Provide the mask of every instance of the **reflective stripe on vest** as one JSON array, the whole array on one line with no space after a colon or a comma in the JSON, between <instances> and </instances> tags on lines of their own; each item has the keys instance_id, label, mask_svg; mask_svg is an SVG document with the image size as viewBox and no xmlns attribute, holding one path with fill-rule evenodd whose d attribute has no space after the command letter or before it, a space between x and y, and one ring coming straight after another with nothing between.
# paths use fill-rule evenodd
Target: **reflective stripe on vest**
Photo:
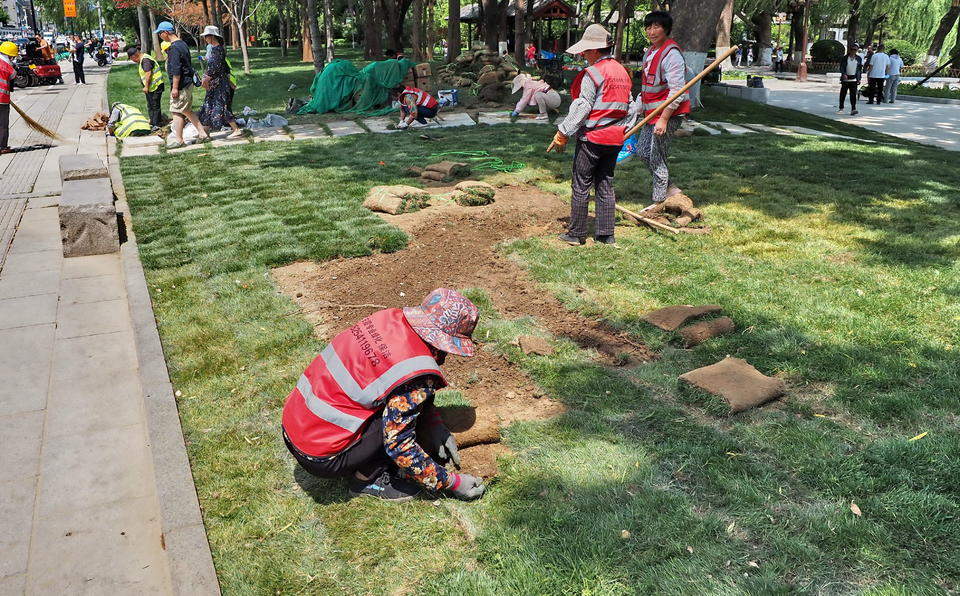
<instances>
[{"instance_id":1,"label":"reflective stripe on vest","mask_svg":"<svg viewBox=\"0 0 960 596\"><path fill-rule=\"evenodd\" d=\"M411 87L405 87L404 91L402 95L410 94L416 96L416 105L428 108L432 108L438 105L437 101L428 93L417 88Z\"/></svg>"},{"instance_id":2,"label":"reflective stripe on vest","mask_svg":"<svg viewBox=\"0 0 960 596\"><path fill-rule=\"evenodd\" d=\"M10 96L12 89L12 81L15 76L15 68L4 60L0 60L0 104L6 105L10 103Z\"/></svg>"},{"instance_id":3,"label":"reflective stripe on vest","mask_svg":"<svg viewBox=\"0 0 960 596\"><path fill-rule=\"evenodd\" d=\"M390 392L403 383L424 375L434 375L440 378L440 386L444 386L443 375L429 347L409 325L400 309L387 309L373 314L336 336L309 365L288 397L283 410L282 425L290 441L302 452L315 457L322 457L339 453L356 442L369 420L379 411Z\"/></svg>"},{"instance_id":4,"label":"reflective stripe on vest","mask_svg":"<svg viewBox=\"0 0 960 596\"><path fill-rule=\"evenodd\" d=\"M622 145L625 126L615 124L626 118L629 109L631 82L630 76L622 65L607 55L586 69L579 75L571 88L571 92L575 99L579 97L582 77L588 74L595 85L596 93L592 107L585 123L587 141L603 145Z\"/></svg>"},{"instance_id":5,"label":"reflective stripe on vest","mask_svg":"<svg viewBox=\"0 0 960 596\"><path fill-rule=\"evenodd\" d=\"M143 67L143 59L150 59L154 64L152 71L151 69L152 75L150 85L147 92L155 92L164 82L162 73L158 67L158 63L148 56L142 56L138 66L139 75L142 84L145 84L147 75L147 71Z\"/></svg>"},{"instance_id":6,"label":"reflective stripe on vest","mask_svg":"<svg viewBox=\"0 0 960 596\"><path fill-rule=\"evenodd\" d=\"M662 74L660 66L664 57L671 51L681 51L679 46L672 39L668 39L652 58L649 65L645 69L642 76L641 101L644 116L648 115L667 100L670 96L669 87L665 76L661 76ZM680 103L672 115L682 115L690 112L689 94L685 93L679 96Z\"/></svg>"},{"instance_id":7,"label":"reflective stripe on vest","mask_svg":"<svg viewBox=\"0 0 960 596\"><path fill-rule=\"evenodd\" d=\"M124 103L117 106L120 110L120 119L114 130L114 134L116 138L122 139L137 131L150 131L152 128L147 118L137 109Z\"/></svg>"}]
</instances>

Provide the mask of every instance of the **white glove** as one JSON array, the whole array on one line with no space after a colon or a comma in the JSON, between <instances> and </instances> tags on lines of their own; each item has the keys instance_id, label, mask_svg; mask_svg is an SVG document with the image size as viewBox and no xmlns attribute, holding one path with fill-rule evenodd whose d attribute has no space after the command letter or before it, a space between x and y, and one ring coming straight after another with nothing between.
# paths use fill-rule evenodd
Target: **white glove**
<instances>
[{"instance_id":1,"label":"white glove","mask_svg":"<svg viewBox=\"0 0 960 596\"><path fill-rule=\"evenodd\" d=\"M410 125L405 121L400 121L397 126L398 129L405 129Z\"/></svg>"}]
</instances>

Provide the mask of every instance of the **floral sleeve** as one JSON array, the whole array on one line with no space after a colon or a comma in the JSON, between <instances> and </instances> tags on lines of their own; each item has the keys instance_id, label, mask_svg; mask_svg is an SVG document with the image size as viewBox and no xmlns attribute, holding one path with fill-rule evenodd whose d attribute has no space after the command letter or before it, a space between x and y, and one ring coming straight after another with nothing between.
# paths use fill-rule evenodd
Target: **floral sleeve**
<instances>
[{"instance_id":1,"label":"floral sleeve","mask_svg":"<svg viewBox=\"0 0 960 596\"><path fill-rule=\"evenodd\" d=\"M387 453L408 476L432 491L450 487L455 481L455 476L448 473L444 467L437 464L422 448L416 441L416 431L417 419L433 401L435 378L428 375L400 386L388 397L383 414L384 426L384 446Z\"/></svg>"}]
</instances>

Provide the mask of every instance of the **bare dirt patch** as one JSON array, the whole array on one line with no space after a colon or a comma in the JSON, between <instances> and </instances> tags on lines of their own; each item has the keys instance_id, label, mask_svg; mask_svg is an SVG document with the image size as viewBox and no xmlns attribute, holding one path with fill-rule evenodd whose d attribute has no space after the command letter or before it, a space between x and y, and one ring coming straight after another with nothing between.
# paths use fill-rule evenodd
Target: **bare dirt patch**
<instances>
[{"instance_id":1,"label":"bare dirt patch","mask_svg":"<svg viewBox=\"0 0 960 596\"><path fill-rule=\"evenodd\" d=\"M301 261L272 271L281 290L292 297L316 328L318 336L325 339L378 309L415 304L436 287L466 288L477 287L485 289L498 311L506 317L532 316L554 335L571 339L584 348L594 350L602 363L621 365L646 361L655 356L647 347L598 321L587 319L567 309L547 291L539 287L516 263L498 253L497 246L507 240L562 232L569 207L553 195L528 187L499 188L495 203L481 207L463 207L450 201L434 200L434 206L419 212L381 217L412 235L409 246L400 252L318 263ZM520 420L546 419L562 412L564 406L546 398L525 373L492 350L482 347L473 359L449 357L444 367L452 388L462 391L476 409L476 418L498 418L503 425ZM495 456L506 448L497 444L464 449L464 469L495 474ZM434 194L453 189L431 188ZM475 462L470 452L477 451Z\"/></svg>"}]
</instances>

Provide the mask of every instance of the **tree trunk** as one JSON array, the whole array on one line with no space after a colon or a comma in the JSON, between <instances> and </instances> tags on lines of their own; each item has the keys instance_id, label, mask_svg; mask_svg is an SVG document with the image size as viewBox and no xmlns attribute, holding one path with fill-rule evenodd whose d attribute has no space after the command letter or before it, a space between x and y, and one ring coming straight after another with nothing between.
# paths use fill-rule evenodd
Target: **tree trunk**
<instances>
[{"instance_id":1,"label":"tree trunk","mask_svg":"<svg viewBox=\"0 0 960 596\"><path fill-rule=\"evenodd\" d=\"M318 73L323 69L323 54L324 50L319 26L316 0L306 0L306 16L310 35L312 60L315 72Z\"/></svg>"},{"instance_id":2,"label":"tree trunk","mask_svg":"<svg viewBox=\"0 0 960 596\"><path fill-rule=\"evenodd\" d=\"M412 9L411 37L412 55L414 61L418 63L423 62L423 55L422 51L423 41L422 29L423 19L423 0L413 0Z\"/></svg>"},{"instance_id":3,"label":"tree trunk","mask_svg":"<svg viewBox=\"0 0 960 596\"><path fill-rule=\"evenodd\" d=\"M137 5L137 12L141 50L141 51L148 54L152 48L149 26L149 19L147 15L147 9L142 5Z\"/></svg>"},{"instance_id":4,"label":"tree trunk","mask_svg":"<svg viewBox=\"0 0 960 596\"><path fill-rule=\"evenodd\" d=\"M525 47L527 42L526 27L526 18L527 0L517 0L517 5L514 25L515 31L514 50L514 54L516 58L516 63L522 67L525 65Z\"/></svg>"},{"instance_id":5,"label":"tree trunk","mask_svg":"<svg viewBox=\"0 0 960 596\"><path fill-rule=\"evenodd\" d=\"M381 43L381 36L380 29L377 25L377 0L366 0L364 7L364 54L365 58L379 60L382 56L383 51Z\"/></svg>"},{"instance_id":6,"label":"tree trunk","mask_svg":"<svg viewBox=\"0 0 960 596\"><path fill-rule=\"evenodd\" d=\"M155 16L153 10L148 8L151 37L151 47L156 58L160 60L161 54L159 36L155 33L157 26Z\"/></svg>"},{"instance_id":7,"label":"tree trunk","mask_svg":"<svg viewBox=\"0 0 960 596\"><path fill-rule=\"evenodd\" d=\"M925 65L928 71L936 68L939 62L939 57L945 40L960 15L960 0L953 0L950 7L947 12L942 18L931 42L925 62ZM958 33L958 39L960 39L960 33Z\"/></svg>"},{"instance_id":8,"label":"tree trunk","mask_svg":"<svg viewBox=\"0 0 960 596\"><path fill-rule=\"evenodd\" d=\"M497 52L498 48L498 29L500 22L500 17L497 0L482 0L484 13L483 25L484 29L483 34L484 38L484 42L488 50Z\"/></svg>"},{"instance_id":9,"label":"tree trunk","mask_svg":"<svg viewBox=\"0 0 960 596\"><path fill-rule=\"evenodd\" d=\"M404 23L411 4L411 0L380 0L381 16L380 21L388 23L388 39L389 49L398 52L402 52L405 46L404 39Z\"/></svg>"},{"instance_id":10,"label":"tree trunk","mask_svg":"<svg viewBox=\"0 0 960 596\"><path fill-rule=\"evenodd\" d=\"M849 0L849 5L850 7L847 25L847 49L850 50L856 42L859 27L860 11L860 4L861 0Z\"/></svg>"},{"instance_id":11,"label":"tree trunk","mask_svg":"<svg viewBox=\"0 0 960 596\"><path fill-rule=\"evenodd\" d=\"M278 15L278 24L280 39L281 56L284 57L288 56L289 50L289 18L287 12L287 4L285 0L277 3Z\"/></svg>"},{"instance_id":12,"label":"tree trunk","mask_svg":"<svg viewBox=\"0 0 960 596\"><path fill-rule=\"evenodd\" d=\"M436 45L435 9L435 4L436 0L427 0L427 10L425 27L426 31L426 48L425 57L427 61L432 61L434 57L434 49Z\"/></svg>"},{"instance_id":13,"label":"tree trunk","mask_svg":"<svg viewBox=\"0 0 960 596\"><path fill-rule=\"evenodd\" d=\"M309 19L307 15L307 0L301 0L299 8L301 27L301 62L313 62L314 56L312 49L312 41L310 32Z\"/></svg>"},{"instance_id":14,"label":"tree trunk","mask_svg":"<svg viewBox=\"0 0 960 596\"><path fill-rule=\"evenodd\" d=\"M726 0L701 0L697 2L688 2L680 3L675 6L671 5L674 22L673 30L674 38L683 50L685 60L688 73L688 79L702 70L706 59L706 52L710 49L716 34L716 24L726 4ZM699 105L699 82L690 89L690 99L692 107Z\"/></svg>"},{"instance_id":15,"label":"tree trunk","mask_svg":"<svg viewBox=\"0 0 960 596\"><path fill-rule=\"evenodd\" d=\"M327 65L334 60L334 45L333 22L331 4L331 0L323 0L324 15L325 51L325 58Z\"/></svg>"},{"instance_id":16,"label":"tree trunk","mask_svg":"<svg viewBox=\"0 0 960 596\"><path fill-rule=\"evenodd\" d=\"M954 45L949 55L951 57L955 57L960 55L960 20L958 20L956 33L956 37Z\"/></svg>"},{"instance_id":17,"label":"tree trunk","mask_svg":"<svg viewBox=\"0 0 960 596\"><path fill-rule=\"evenodd\" d=\"M211 4L210 6L211 10L211 18L214 25L223 32L223 28L222 17L223 9L221 5L219 0L210 0Z\"/></svg>"},{"instance_id":18,"label":"tree trunk","mask_svg":"<svg viewBox=\"0 0 960 596\"><path fill-rule=\"evenodd\" d=\"M242 56L244 73L249 75L251 71L250 67L246 36L243 25L242 19L234 17L233 20L236 24Z\"/></svg>"},{"instance_id":19,"label":"tree trunk","mask_svg":"<svg viewBox=\"0 0 960 596\"><path fill-rule=\"evenodd\" d=\"M201 4L204 17L204 23L211 23L210 11L207 0L201 0Z\"/></svg>"},{"instance_id":20,"label":"tree trunk","mask_svg":"<svg viewBox=\"0 0 960 596\"><path fill-rule=\"evenodd\" d=\"M231 46L233 50L241 49L242 45L244 42L242 39L241 30L238 26L236 18L231 15Z\"/></svg>"},{"instance_id":21,"label":"tree trunk","mask_svg":"<svg viewBox=\"0 0 960 596\"><path fill-rule=\"evenodd\" d=\"M873 38L878 22L877 18L872 18L869 22L864 38L864 45L867 46L871 45L873 42Z\"/></svg>"},{"instance_id":22,"label":"tree trunk","mask_svg":"<svg viewBox=\"0 0 960 596\"><path fill-rule=\"evenodd\" d=\"M732 24L734 4L734 0L726 0L717 22L716 33L716 55L720 55L726 52L731 46L731 38ZM729 57L719 66L723 69L728 69L732 67L731 59Z\"/></svg>"},{"instance_id":23,"label":"tree trunk","mask_svg":"<svg viewBox=\"0 0 960 596\"><path fill-rule=\"evenodd\" d=\"M626 22L626 17L627 13L625 0L619 0L618 7L618 19L614 38L614 58L618 61L622 59L622 49L624 29Z\"/></svg>"},{"instance_id":24,"label":"tree trunk","mask_svg":"<svg viewBox=\"0 0 960 596\"><path fill-rule=\"evenodd\" d=\"M449 11L447 37L447 42L448 50L446 62L450 63L460 55L461 51L460 9L460 0L449 0L448 5Z\"/></svg>"},{"instance_id":25,"label":"tree trunk","mask_svg":"<svg viewBox=\"0 0 960 596\"><path fill-rule=\"evenodd\" d=\"M772 15L770 12L762 11L754 14L751 18L751 22L754 27L756 40L754 58L757 63L761 65L768 65L772 64L771 56L772 46L771 42L772 36Z\"/></svg>"}]
</instances>

